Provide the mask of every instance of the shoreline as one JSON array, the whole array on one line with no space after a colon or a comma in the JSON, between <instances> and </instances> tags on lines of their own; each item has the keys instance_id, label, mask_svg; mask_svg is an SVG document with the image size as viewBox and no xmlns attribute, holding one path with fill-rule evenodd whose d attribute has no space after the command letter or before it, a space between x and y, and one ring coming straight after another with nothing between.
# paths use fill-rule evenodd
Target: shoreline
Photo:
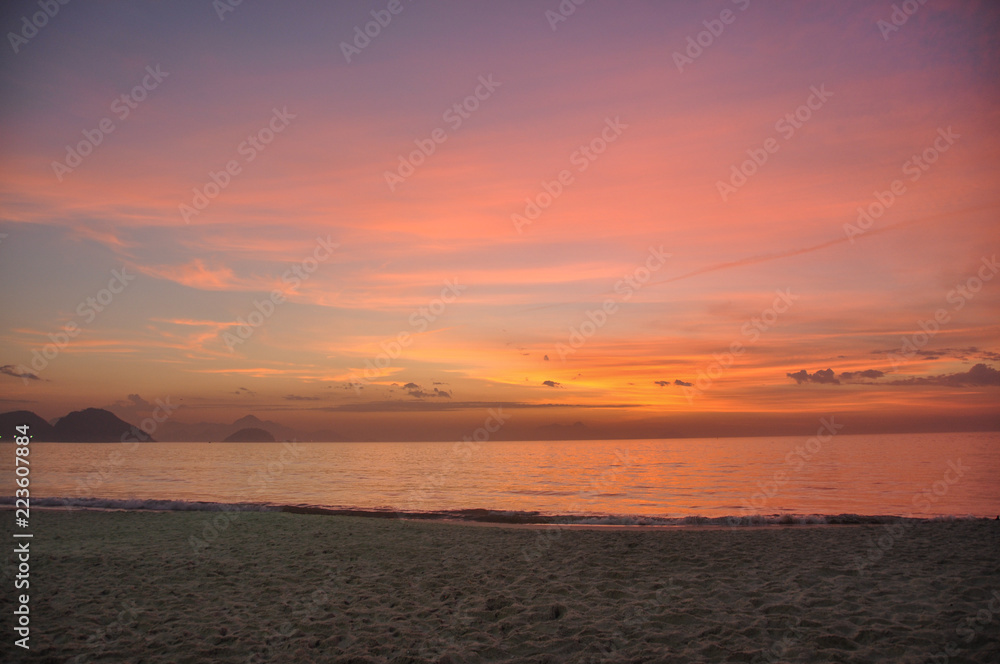
<instances>
[{"instance_id":1,"label":"shoreline","mask_svg":"<svg viewBox=\"0 0 1000 664\"><path fill-rule=\"evenodd\" d=\"M714 524L611 524L551 522L541 523L523 523L499 521L482 521L442 518L411 518L396 516L371 516L363 514L304 512L285 510L270 510L257 512L233 510L242 514L282 513L324 517L338 519L388 520L414 524L438 524L468 527L503 528L538 530L555 529L607 531L616 530L631 532L686 530L725 530L835 528L850 528L871 525L887 525L895 522L875 523L757 523L734 526ZM32 508L39 512L71 513L75 512L157 514L187 513L196 512L212 514L226 511L213 511L154 509L133 509L113 507L45 506ZM978 517L956 517L952 519L941 519L942 522L963 520L972 522L989 521L990 519ZM0 512L12 512L15 508L10 505L0 505ZM920 523L924 520L913 520Z\"/></svg>"},{"instance_id":2,"label":"shoreline","mask_svg":"<svg viewBox=\"0 0 1000 664\"><path fill-rule=\"evenodd\" d=\"M74 510L160 512L217 512L264 513L275 512L312 515L368 518L378 520L432 521L490 525L577 527L656 529L690 527L744 528L753 527L822 525L851 525L967 521L1000 521L997 517L968 514L919 516L890 514L814 514L772 513L717 515L665 515L546 513L535 511L492 510L484 508L444 509L428 511L409 511L384 508L335 507L262 503L230 503L160 499L129 499L42 497L32 499L32 507L37 510ZM14 496L0 496L0 511L13 510L16 505Z\"/></svg>"}]
</instances>

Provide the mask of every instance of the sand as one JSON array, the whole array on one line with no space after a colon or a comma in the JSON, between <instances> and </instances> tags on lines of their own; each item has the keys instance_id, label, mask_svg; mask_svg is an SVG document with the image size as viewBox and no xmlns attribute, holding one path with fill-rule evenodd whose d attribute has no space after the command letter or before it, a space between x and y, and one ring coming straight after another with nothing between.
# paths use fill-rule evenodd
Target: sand
<instances>
[{"instance_id":1,"label":"sand","mask_svg":"<svg viewBox=\"0 0 1000 664\"><path fill-rule=\"evenodd\" d=\"M31 585L32 649L27 661L50 662L717 662L1000 662L1000 523L989 521L920 524L891 532L886 526L802 526L730 529L596 530L479 527L440 523L274 513L240 513L233 522L223 513L36 511L32 513ZM13 595L9 557L4 567L3 614L10 616ZM8 626L0 652L14 652ZM5 510L3 520L10 533L14 514Z\"/></svg>"}]
</instances>

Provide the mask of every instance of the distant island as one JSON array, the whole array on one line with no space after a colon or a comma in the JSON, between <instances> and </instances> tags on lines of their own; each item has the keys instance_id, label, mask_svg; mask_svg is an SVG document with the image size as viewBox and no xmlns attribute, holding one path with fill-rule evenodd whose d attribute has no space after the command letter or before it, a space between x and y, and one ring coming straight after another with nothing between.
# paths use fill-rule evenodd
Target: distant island
<instances>
[{"instance_id":1,"label":"distant island","mask_svg":"<svg viewBox=\"0 0 1000 664\"><path fill-rule=\"evenodd\" d=\"M274 436L269 432L260 428L243 428L224 438L223 442L275 442Z\"/></svg>"},{"instance_id":2,"label":"distant island","mask_svg":"<svg viewBox=\"0 0 1000 664\"><path fill-rule=\"evenodd\" d=\"M0 414L0 441L11 441L17 434L15 427L28 424L30 438L36 442L156 442L153 437L145 433L139 428L119 418L109 411L96 408L89 408L70 413L51 424L33 412L22 410Z\"/></svg>"},{"instance_id":3,"label":"distant island","mask_svg":"<svg viewBox=\"0 0 1000 664\"><path fill-rule=\"evenodd\" d=\"M210 422L188 423L171 420L156 423L155 428L150 427L151 419L144 420L136 426L120 418L109 410L97 408L86 408L49 421L31 411L19 410L0 414L0 442L10 442L18 435L15 426L28 425L32 442L155 442L160 441L183 442L273 442L293 440L317 440L327 442L344 441L343 437L333 431L317 431L301 436L294 430L278 423L247 415L231 423L216 423Z\"/></svg>"}]
</instances>

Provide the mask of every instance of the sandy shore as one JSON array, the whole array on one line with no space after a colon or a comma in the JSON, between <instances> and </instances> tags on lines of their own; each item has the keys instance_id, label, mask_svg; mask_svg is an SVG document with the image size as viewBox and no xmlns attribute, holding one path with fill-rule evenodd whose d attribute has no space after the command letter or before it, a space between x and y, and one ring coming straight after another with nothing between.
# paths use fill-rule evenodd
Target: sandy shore
<instances>
[{"instance_id":1,"label":"sandy shore","mask_svg":"<svg viewBox=\"0 0 1000 664\"><path fill-rule=\"evenodd\" d=\"M223 513L169 513L33 511L31 555L31 661L48 662L644 662L1000 662L1000 522L929 523L891 530L885 526L778 527L750 529L624 531L506 528L274 513L241 513L232 521ZM13 598L13 556L4 557L2 611L9 617ZM7 627L1 652L11 652L12 632ZM13 512L3 511L4 527L12 531Z\"/></svg>"}]
</instances>

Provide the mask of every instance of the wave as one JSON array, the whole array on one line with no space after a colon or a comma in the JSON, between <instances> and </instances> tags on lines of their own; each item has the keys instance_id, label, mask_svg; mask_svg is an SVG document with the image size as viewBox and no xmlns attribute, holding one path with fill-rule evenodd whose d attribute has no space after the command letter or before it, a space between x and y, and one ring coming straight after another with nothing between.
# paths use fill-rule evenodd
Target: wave
<instances>
[{"instance_id":1,"label":"wave","mask_svg":"<svg viewBox=\"0 0 1000 664\"><path fill-rule=\"evenodd\" d=\"M569 526L700 527L746 527L812 525L848 525L912 523L944 521L987 520L989 518L966 515L928 517L846 514L829 515L815 514L747 514L720 516L676 516L565 514L545 513L534 511L507 511L478 508L426 511L400 510L390 507L365 508L359 507L339 507L299 504L295 505L264 503L228 503L184 500L34 497L30 501L32 507L141 511L225 511L280 512L320 515L507 524ZM0 495L0 506L15 507L15 497Z\"/></svg>"},{"instance_id":2,"label":"wave","mask_svg":"<svg viewBox=\"0 0 1000 664\"><path fill-rule=\"evenodd\" d=\"M30 501L31 507L53 507L78 508L108 510L192 511L280 511L280 506L263 503L224 503L197 501L142 499L72 498L45 497L41 498L31 497ZM15 497L0 496L0 505L15 505Z\"/></svg>"}]
</instances>

